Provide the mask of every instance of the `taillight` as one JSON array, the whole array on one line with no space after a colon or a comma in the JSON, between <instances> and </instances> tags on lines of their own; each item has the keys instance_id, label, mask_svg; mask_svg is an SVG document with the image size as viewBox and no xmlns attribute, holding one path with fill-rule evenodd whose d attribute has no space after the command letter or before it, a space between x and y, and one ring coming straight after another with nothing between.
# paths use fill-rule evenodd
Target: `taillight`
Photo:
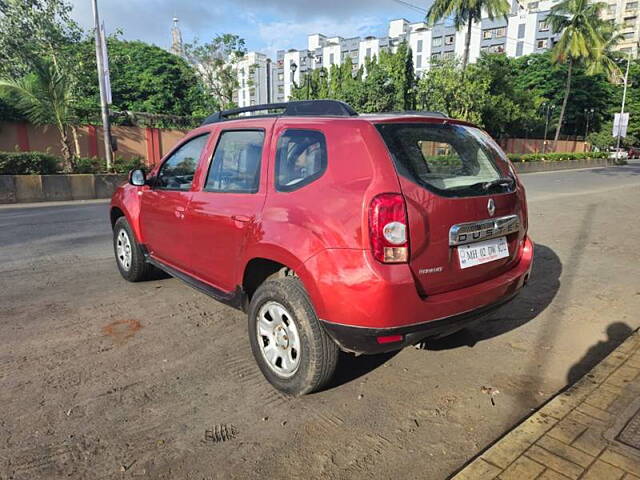
<instances>
[{"instance_id":1,"label":"taillight","mask_svg":"<svg viewBox=\"0 0 640 480\"><path fill-rule=\"evenodd\" d=\"M392 193L385 193L377 196L372 200L369 211L369 233L374 257L379 261L385 263L406 263L409 258L408 227L405 202L402 194Z\"/></svg>"}]
</instances>

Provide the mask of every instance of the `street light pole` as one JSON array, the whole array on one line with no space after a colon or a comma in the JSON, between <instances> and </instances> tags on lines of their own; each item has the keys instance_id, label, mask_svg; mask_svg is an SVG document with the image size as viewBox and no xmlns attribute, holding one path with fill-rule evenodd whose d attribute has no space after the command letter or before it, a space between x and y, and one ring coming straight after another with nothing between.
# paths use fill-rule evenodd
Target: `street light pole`
<instances>
[{"instance_id":1,"label":"street light pole","mask_svg":"<svg viewBox=\"0 0 640 480\"><path fill-rule=\"evenodd\" d=\"M96 56L101 106L101 112L103 128L103 133L107 171L111 171L113 164L111 144L111 136L107 98L104 75L105 71L103 63L103 48L100 27L97 0L92 0L93 14L94 18L95 32Z\"/></svg>"},{"instance_id":2,"label":"street light pole","mask_svg":"<svg viewBox=\"0 0 640 480\"><path fill-rule=\"evenodd\" d=\"M624 78L624 82L623 95L620 114L620 122L618 126L617 134L616 155L616 161L620 161L620 154L621 132L621 127L623 119L625 105L627 92L628 80L629 69L630 67L631 53L628 54L626 72Z\"/></svg>"},{"instance_id":3,"label":"street light pole","mask_svg":"<svg viewBox=\"0 0 640 480\"><path fill-rule=\"evenodd\" d=\"M313 68L312 62L314 57L312 53L308 51L307 56L307 71L305 75L305 81L307 89L307 93L306 97L308 101L310 99L311 77L311 72Z\"/></svg>"},{"instance_id":4,"label":"street light pole","mask_svg":"<svg viewBox=\"0 0 640 480\"><path fill-rule=\"evenodd\" d=\"M296 63L294 62L290 64L291 78L294 88L298 88L297 84L295 80L295 74L297 70L298 67Z\"/></svg>"}]
</instances>

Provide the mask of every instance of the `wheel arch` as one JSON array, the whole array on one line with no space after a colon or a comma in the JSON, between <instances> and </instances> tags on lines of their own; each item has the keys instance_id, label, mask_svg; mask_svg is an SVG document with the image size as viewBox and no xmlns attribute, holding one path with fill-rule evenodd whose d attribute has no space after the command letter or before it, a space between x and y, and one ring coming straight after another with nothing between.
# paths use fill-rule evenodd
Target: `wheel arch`
<instances>
[{"instance_id":1,"label":"wheel arch","mask_svg":"<svg viewBox=\"0 0 640 480\"><path fill-rule=\"evenodd\" d=\"M113 206L110 210L110 219L112 230L115 226L115 224L117 220L121 217L126 216L123 210L117 206Z\"/></svg>"},{"instance_id":2,"label":"wheel arch","mask_svg":"<svg viewBox=\"0 0 640 480\"><path fill-rule=\"evenodd\" d=\"M320 296L314 279L305 267L303 262L294 257L290 252L278 253L272 251L269 255L255 256L248 259L242 272L241 282L242 288L247 297L247 301L250 301L252 296L260 285L269 278L273 276L294 276L299 278L303 285L319 317L322 315L324 306Z\"/></svg>"},{"instance_id":3,"label":"wheel arch","mask_svg":"<svg viewBox=\"0 0 640 480\"><path fill-rule=\"evenodd\" d=\"M110 205L110 219L112 228L114 227L117 220L122 217L126 218L134 234L136 241L140 244L144 244L143 238L141 232L139 219L140 215L140 197L138 193L137 187L128 186L124 186L116 190Z\"/></svg>"}]
</instances>

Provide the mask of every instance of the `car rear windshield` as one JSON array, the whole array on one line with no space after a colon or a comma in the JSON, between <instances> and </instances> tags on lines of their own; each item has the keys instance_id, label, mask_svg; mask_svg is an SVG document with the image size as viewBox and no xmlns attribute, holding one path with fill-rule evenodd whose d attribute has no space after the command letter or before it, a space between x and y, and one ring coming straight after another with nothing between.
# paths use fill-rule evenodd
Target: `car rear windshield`
<instances>
[{"instance_id":1,"label":"car rear windshield","mask_svg":"<svg viewBox=\"0 0 640 480\"><path fill-rule=\"evenodd\" d=\"M455 124L395 123L377 125L393 159L398 173L434 192L444 196L471 196L508 191L514 188L514 179L510 176L507 160L500 148L486 133L477 128Z\"/></svg>"}]
</instances>

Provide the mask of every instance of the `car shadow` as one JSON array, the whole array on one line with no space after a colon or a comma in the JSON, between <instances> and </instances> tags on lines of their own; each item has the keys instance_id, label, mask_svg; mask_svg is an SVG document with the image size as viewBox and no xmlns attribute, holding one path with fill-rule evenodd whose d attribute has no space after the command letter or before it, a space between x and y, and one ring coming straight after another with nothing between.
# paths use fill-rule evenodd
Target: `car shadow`
<instances>
[{"instance_id":1,"label":"car shadow","mask_svg":"<svg viewBox=\"0 0 640 480\"><path fill-rule=\"evenodd\" d=\"M550 248L541 244L535 244L534 262L529 283L514 300L503 306L460 331L445 337L434 339L429 339L423 343L423 348L429 350L446 350L464 347L472 347L478 342L499 336L523 325L534 319L549 306L560 288L560 276L562 272L562 264L557 254Z\"/></svg>"},{"instance_id":2,"label":"car shadow","mask_svg":"<svg viewBox=\"0 0 640 480\"><path fill-rule=\"evenodd\" d=\"M335 388L355 380L380 367L400 352L400 350L386 353L373 355L360 355L358 356L340 351L338 362L338 366L334 375L330 383L324 390L329 390Z\"/></svg>"},{"instance_id":3,"label":"car shadow","mask_svg":"<svg viewBox=\"0 0 640 480\"><path fill-rule=\"evenodd\" d=\"M606 331L607 337L606 341L601 341L590 347L581 359L569 369L567 376L567 386L572 385L586 374L620 345L633 333L633 329L624 322L613 322L608 326Z\"/></svg>"},{"instance_id":4,"label":"car shadow","mask_svg":"<svg viewBox=\"0 0 640 480\"><path fill-rule=\"evenodd\" d=\"M480 341L495 337L515 329L536 318L540 313L546 309L556 295L560 286L560 277L562 270L562 264L556 253L550 248L544 245L536 244L531 278L529 283L515 299L457 333L438 339L431 339L421 345L428 350L445 350L468 346L473 346ZM355 356L341 352L337 372L330 385L325 389L331 389L352 381L376 369L394 357L399 351L384 354Z\"/></svg>"}]
</instances>

